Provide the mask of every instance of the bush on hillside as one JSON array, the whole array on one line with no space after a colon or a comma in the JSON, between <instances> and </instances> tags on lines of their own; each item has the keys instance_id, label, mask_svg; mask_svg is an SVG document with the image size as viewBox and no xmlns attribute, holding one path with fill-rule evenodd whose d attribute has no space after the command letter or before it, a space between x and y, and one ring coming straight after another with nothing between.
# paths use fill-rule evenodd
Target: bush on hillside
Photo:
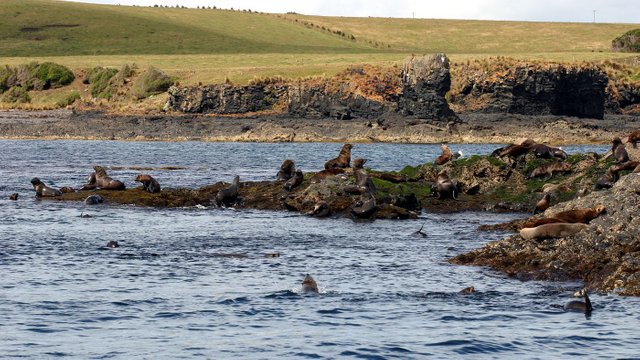
<instances>
[{"instance_id":1,"label":"bush on hillside","mask_svg":"<svg viewBox=\"0 0 640 360\"><path fill-rule=\"evenodd\" d=\"M81 97L80 93L76 90L74 90L62 99L57 102L56 105L57 106L62 108L68 106L72 104L77 100L81 99Z\"/></svg>"},{"instance_id":2,"label":"bush on hillside","mask_svg":"<svg viewBox=\"0 0 640 360\"><path fill-rule=\"evenodd\" d=\"M10 103L27 103L31 102L31 98L28 93L27 90L20 86L14 86L10 88L10 89L3 93L2 97L0 99L1 102Z\"/></svg>"},{"instance_id":3,"label":"bush on hillside","mask_svg":"<svg viewBox=\"0 0 640 360\"><path fill-rule=\"evenodd\" d=\"M38 65L35 69L35 76L42 84L42 89L57 88L70 84L75 78L73 72L68 68L62 65L51 62L45 62Z\"/></svg>"},{"instance_id":4,"label":"bush on hillside","mask_svg":"<svg viewBox=\"0 0 640 360\"><path fill-rule=\"evenodd\" d=\"M0 93L18 85L26 91L31 90L42 90L60 87L70 84L75 78L73 72L66 67L52 62L47 62L40 64L36 62L18 65L14 67L6 65L0 69Z\"/></svg>"},{"instance_id":5,"label":"bush on hillside","mask_svg":"<svg viewBox=\"0 0 640 360\"><path fill-rule=\"evenodd\" d=\"M158 69L151 66L135 80L132 86L131 91L132 96L137 99L142 99L154 94L165 92L173 84L173 80L169 75Z\"/></svg>"},{"instance_id":6,"label":"bush on hillside","mask_svg":"<svg viewBox=\"0 0 640 360\"><path fill-rule=\"evenodd\" d=\"M613 49L618 51L633 52L640 52L640 29L635 29L629 31L621 36L617 38L612 41L612 45Z\"/></svg>"},{"instance_id":7,"label":"bush on hillside","mask_svg":"<svg viewBox=\"0 0 640 360\"><path fill-rule=\"evenodd\" d=\"M90 84L90 89L91 95L95 98L102 98L109 99L115 94L116 90L111 84L111 80L118 72L118 70L111 68L95 67L87 73L83 82Z\"/></svg>"}]
</instances>

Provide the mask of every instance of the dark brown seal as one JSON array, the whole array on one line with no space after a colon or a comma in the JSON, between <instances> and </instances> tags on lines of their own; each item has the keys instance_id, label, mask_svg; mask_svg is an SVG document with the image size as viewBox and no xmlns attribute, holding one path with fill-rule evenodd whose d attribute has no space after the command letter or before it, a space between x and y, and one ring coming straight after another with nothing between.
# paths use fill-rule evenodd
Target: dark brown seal
<instances>
[{"instance_id":1,"label":"dark brown seal","mask_svg":"<svg viewBox=\"0 0 640 360\"><path fill-rule=\"evenodd\" d=\"M494 156L502 157L506 156L514 158L524 155L529 152L532 146L536 144L532 139L526 139L520 144L511 144L501 148L494 150L491 155Z\"/></svg>"},{"instance_id":2,"label":"dark brown seal","mask_svg":"<svg viewBox=\"0 0 640 360\"><path fill-rule=\"evenodd\" d=\"M550 205L550 197L551 197L549 193L545 193L547 194L544 194L542 199L537 202L533 213L536 214L544 212Z\"/></svg>"},{"instance_id":3,"label":"dark brown seal","mask_svg":"<svg viewBox=\"0 0 640 360\"><path fill-rule=\"evenodd\" d=\"M365 193L363 200L357 200L351 209L352 215L357 218L367 218L371 217L376 208L376 200L372 193Z\"/></svg>"},{"instance_id":4,"label":"dark brown seal","mask_svg":"<svg viewBox=\"0 0 640 360\"><path fill-rule=\"evenodd\" d=\"M300 170L296 170L294 176L286 181L283 187L285 190L290 191L294 188L302 184L302 183L304 179L304 175L302 171Z\"/></svg>"},{"instance_id":5,"label":"dark brown seal","mask_svg":"<svg viewBox=\"0 0 640 360\"><path fill-rule=\"evenodd\" d=\"M62 195L61 191L57 189L49 187L38 178L34 177L31 181L31 185L32 184L37 197L53 197Z\"/></svg>"},{"instance_id":6,"label":"dark brown seal","mask_svg":"<svg viewBox=\"0 0 640 360\"><path fill-rule=\"evenodd\" d=\"M104 198L102 196L95 194L93 194L84 199L84 203L87 205L95 205L100 204L104 202Z\"/></svg>"},{"instance_id":7,"label":"dark brown seal","mask_svg":"<svg viewBox=\"0 0 640 360\"><path fill-rule=\"evenodd\" d=\"M144 190L150 193L157 193L161 191L161 187L159 183L156 179L149 175L145 174L139 174L135 179L136 182L138 182L142 183L143 187Z\"/></svg>"},{"instance_id":8,"label":"dark brown seal","mask_svg":"<svg viewBox=\"0 0 640 360\"><path fill-rule=\"evenodd\" d=\"M437 156L435 160L435 165L443 165L450 161L453 157L453 154L451 150L447 145L443 144L441 144L441 155Z\"/></svg>"},{"instance_id":9,"label":"dark brown seal","mask_svg":"<svg viewBox=\"0 0 640 360\"><path fill-rule=\"evenodd\" d=\"M610 167L602 176L597 179L595 186L595 188L599 190L600 189L611 188L619 178L619 176L618 172L616 172L612 171Z\"/></svg>"},{"instance_id":10,"label":"dark brown seal","mask_svg":"<svg viewBox=\"0 0 640 360\"><path fill-rule=\"evenodd\" d=\"M438 173L432 192L438 199L457 199L457 195L458 191L456 182L449 177L445 169Z\"/></svg>"},{"instance_id":11,"label":"dark brown seal","mask_svg":"<svg viewBox=\"0 0 640 360\"><path fill-rule=\"evenodd\" d=\"M107 248L118 248L119 246L118 242L114 240L110 240L106 245Z\"/></svg>"},{"instance_id":12,"label":"dark brown seal","mask_svg":"<svg viewBox=\"0 0 640 360\"><path fill-rule=\"evenodd\" d=\"M633 148L637 148L637 143L640 142L640 130L639 130L631 133L627 138L627 143L631 143Z\"/></svg>"},{"instance_id":13,"label":"dark brown seal","mask_svg":"<svg viewBox=\"0 0 640 360\"><path fill-rule=\"evenodd\" d=\"M95 181L96 187L100 189L111 190L125 190L125 185L123 182L114 179L107 175L106 171L103 167L99 166L94 166L95 176Z\"/></svg>"},{"instance_id":14,"label":"dark brown seal","mask_svg":"<svg viewBox=\"0 0 640 360\"><path fill-rule=\"evenodd\" d=\"M302 285L301 292L306 293L318 293L319 291L316 281L308 274L307 273L303 280Z\"/></svg>"},{"instance_id":15,"label":"dark brown seal","mask_svg":"<svg viewBox=\"0 0 640 360\"><path fill-rule=\"evenodd\" d=\"M75 191L76 190L71 187L67 186L60 188L60 190L63 194L68 193L74 193Z\"/></svg>"},{"instance_id":16,"label":"dark brown seal","mask_svg":"<svg viewBox=\"0 0 640 360\"><path fill-rule=\"evenodd\" d=\"M18 200L19 195L18 193L14 193L10 195L9 200L16 201Z\"/></svg>"},{"instance_id":17,"label":"dark brown seal","mask_svg":"<svg viewBox=\"0 0 640 360\"><path fill-rule=\"evenodd\" d=\"M337 158L332 159L328 161L324 164L325 169L346 168L350 166L352 144L344 144L342 147L340 152Z\"/></svg>"},{"instance_id":18,"label":"dark brown seal","mask_svg":"<svg viewBox=\"0 0 640 360\"><path fill-rule=\"evenodd\" d=\"M332 169L326 169L318 172L311 177L310 180L311 183L318 183L325 179L341 174L342 174L346 171L345 170L340 168L336 168Z\"/></svg>"},{"instance_id":19,"label":"dark brown seal","mask_svg":"<svg viewBox=\"0 0 640 360\"><path fill-rule=\"evenodd\" d=\"M95 171L88 176L87 181L80 189L81 190L93 190L97 188L96 177Z\"/></svg>"},{"instance_id":20,"label":"dark brown seal","mask_svg":"<svg viewBox=\"0 0 640 360\"><path fill-rule=\"evenodd\" d=\"M583 297L583 301L578 300L574 300L567 302L564 306L564 311L575 311L582 312L586 314L591 313L593 309L592 304L588 295L588 289L584 288L574 294L574 296Z\"/></svg>"},{"instance_id":21,"label":"dark brown seal","mask_svg":"<svg viewBox=\"0 0 640 360\"><path fill-rule=\"evenodd\" d=\"M216 195L216 204L219 206L229 206L233 205L236 201L238 196L239 182L239 176L235 176L231 186L224 189L218 191Z\"/></svg>"},{"instance_id":22,"label":"dark brown seal","mask_svg":"<svg viewBox=\"0 0 640 360\"><path fill-rule=\"evenodd\" d=\"M620 173L618 172L623 171L634 170L639 164L640 166L640 161L635 161L632 160L618 164L615 164L610 167L610 170L615 173Z\"/></svg>"},{"instance_id":23,"label":"dark brown seal","mask_svg":"<svg viewBox=\"0 0 640 360\"><path fill-rule=\"evenodd\" d=\"M626 162L630 160L629 157L628 153L625 148L625 147L620 138L616 137L615 137L612 142L612 148L611 150L616 160L616 163L622 163Z\"/></svg>"},{"instance_id":24,"label":"dark brown seal","mask_svg":"<svg viewBox=\"0 0 640 360\"><path fill-rule=\"evenodd\" d=\"M572 171L571 164L563 162L553 162L543 165L539 166L532 171L529 176L530 179L545 176L547 180L551 178L556 173L564 173Z\"/></svg>"},{"instance_id":25,"label":"dark brown seal","mask_svg":"<svg viewBox=\"0 0 640 360\"><path fill-rule=\"evenodd\" d=\"M317 202L314 206L314 208L307 214L309 215L317 217L325 217L330 216L331 212L331 210L327 202L322 200Z\"/></svg>"},{"instance_id":26,"label":"dark brown seal","mask_svg":"<svg viewBox=\"0 0 640 360\"><path fill-rule=\"evenodd\" d=\"M295 173L295 165L293 160L287 159L285 160L284 160L280 167L280 169L277 174L277 180L286 181L294 177Z\"/></svg>"}]
</instances>

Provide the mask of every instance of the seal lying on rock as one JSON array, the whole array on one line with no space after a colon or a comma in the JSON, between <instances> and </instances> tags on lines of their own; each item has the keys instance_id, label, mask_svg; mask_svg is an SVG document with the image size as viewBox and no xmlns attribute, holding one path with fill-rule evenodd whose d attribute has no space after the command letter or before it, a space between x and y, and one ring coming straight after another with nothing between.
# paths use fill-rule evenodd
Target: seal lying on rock
<instances>
[{"instance_id":1,"label":"seal lying on rock","mask_svg":"<svg viewBox=\"0 0 640 360\"><path fill-rule=\"evenodd\" d=\"M437 158L436 156L435 162L434 160L435 165L443 165L450 161L453 157L453 153L450 148L446 145L445 144L441 144L441 149L442 153Z\"/></svg>"},{"instance_id":2,"label":"seal lying on rock","mask_svg":"<svg viewBox=\"0 0 640 360\"><path fill-rule=\"evenodd\" d=\"M627 143L631 143L633 148L637 148L637 143L640 142L640 130L639 130L631 133L627 138Z\"/></svg>"},{"instance_id":3,"label":"seal lying on rock","mask_svg":"<svg viewBox=\"0 0 640 360\"><path fill-rule=\"evenodd\" d=\"M139 174L135 179L136 182L138 182L142 183L143 187L144 190L150 193L157 193L161 191L161 187L159 183L156 179L149 175L143 174Z\"/></svg>"},{"instance_id":4,"label":"seal lying on rock","mask_svg":"<svg viewBox=\"0 0 640 360\"><path fill-rule=\"evenodd\" d=\"M328 161L324 164L325 169L346 168L350 166L352 144L344 144L342 147L340 152L337 158L332 159Z\"/></svg>"},{"instance_id":5,"label":"seal lying on rock","mask_svg":"<svg viewBox=\"0 0 640 360\"><path fill-rule=\"evenodd\" d=\"M546 218L536 219L532 221L527 221L522 227L534 227L545 224L556 223L582 223L586 224L606 212L606 207L600 204L590 208L567 210L552 215Z\"/></svg>"},{"instance_id":6,"label":"seal lying on rock","mask_svg":"<svg viewBox=\"0 0 640 360\"><path fill-rule=\"evenodd\" d=\"M308 274L306 274L303 280L302 285L301 292L306 293L318 293L319 291L316 281Z\"/></svg>"},{"instance_id":7,"label":"seal lying on rock","mask_svg":"<svg viewBox=\"0 0 640 360\"><path fill-rule=\"evenodd\" d=\"M238 196L239 180L239 176L235 176L233 181L231 185L227 188L218 191L216 195L215 201L218 206L229 206L233 205L236 201Z\"/></svg>"},{"instance_id":8,"label":"seal lying on rock","mask_svg":"<svg viewBox=\"0 0 640 360\"><path fill-rule=\"evenodd\" d=\"M38 178L34 177L31 181L37 197L50 197L61 196L62 192L57 189L49 187L45 184Z\"/></svg>"},{"instance_id":9,"label":"seal lying on rock","mask_svg":"<svg viewBox=\"0 0 640 360\"><path fill-rule=\"evenodd\" d=\"M582 312L587 314L592 312L593 308L588 295L588 289L584 288L574 294L574 296L583 297L584 301L574 300L567 302L564 306L564 311L575 311Z\"/></svg>"},{"instance_id":10,"label":"seal lying on rock","mask_svg":"<svg viewBox=\"0 0 640 360\"><path fill-rule=\"evenodd\" d=\"M125 185L123 182L114 179L107 175L106 171L103 167L99 166L94 166L95 176L95 183L96 187L100 189L111 190L125 190Z\"/></svg>"},{"instance_id":11,"label":"seal lying on rock","mask_svg":"<svg viewBox=\"0 0 640 360\"><path fill-rule=\"evenodd\" d=\"M595 188L599 190L599 189L612 188L616 181L617 182L619 178L619 174L618 173L611 170L611 168L610 167L603 175L597 179L595 186Z\"/></svg>"},{"instance_id":12,"label":"seal lying on rock","mask_svg":"<svg viewBox=\"0 0 640 360\"><path fill-rule=\"evenodd\" d=\"M550 195L551 194L547 193L543 195L543 198L536 203L533 214L543 213L550 205Z\"/></svg>"},{"instance_id":13,"label":"seal lying on rock","mask_svg":"<svg viewBox=\"0 0 640 360\"><path fill-rule=\"evenodd\" d=\"M284 160L280 167L280 169L277 174L277 180L286 181L292 178L295 174L295 165L293 160L285 159L287 160Z\"/></svg>"},{"instance_id":14,"label":"seal lying on rock","mask_svg":"<svg viewBox=\"0 0 640 360\"><path fill-rule=\"evenodd\" d=\"M551 178L555 173L561 173L559 172L565 173L571 171L571 164L562 162L555 162L547 164L538 167L533 170L529 176L529 180L534 178L543 176L547 175L547 180Z\"/></svg>"},{"instance_id":15,"label":"seal lying on rock","mask_svg":"<svg viewBox=\"0 0 640 360\"><path fill-rule=\"evenodd\" d=\"M287 180L283 186L285 190L290 191L294 188L298 186L302 183L304 179L304 175L302 171L300 170L296 170L295 173L294 177L291 178Z\"/></svg>"},{"instance_id":16,"label":"seal lying on rock","mask_svg":"<svg viewBox=\"0 0 640 360\"><path fill-rule=\"evenodd\" d=\"M640 166L640 161L634 161L630 160L622 163L613 165L609 168L612 172L617 173L621 171L630 170L634 170L639 164Z\"/></svg>"},{"instance_id":17,"label":"seal lying on rock","mask_svg":"<svg viewBox=\"0 0 640 360\"><path fill-rule=\"evenodd\" d=\"M511 144L504 147L499 148L493 151L491 155L493 156L502 157L508 156L509 157L516 158L525 154L528 153L531 147L537 143L531 139L526 139L519 144Z\"/></svg>"},{"instance_id":18,"label":"seal lying on rock","mask_svg":"<svg viewBox=\"0 0 640 360\"><path fill-rule=\"evenodd\" d=\"M330 215L331 214L331 210L327 202L322 200L317 202L314 206L314 208L307 214L309 215L317 217L326 217Z\"/></svg>"},{"instance_id":19,"label":"seal lying on rock","mask_svg":"<svg viewBox=\"0 0 640 360\"><path fill-rule=\"evenodd\" d=\"M456 182L449 177L445 169L438 173L434 187L432 187L432 193L439 199L457 199L457 195L458 191Z\"/></svg>"},{"instance_id":20,"label":"seal lying on rock","mask_svg":"<svg viewBox=\"0 0 640 360\"><path fill-rule=\"evenodd\" d=\"M520 230L520 235L526 240L567 237L575 234L589 227L587 224L579 223L551 223L541 225L531 228L524 228Z\"/></svg>"},{"instance_id":21,"label":"seal lying on rock","mask_svg":"<svg viewBox=\"0 0 640 360\"><path fill-rule=\"evenodd\" d=\"M351 209L351 213L357 218L368 218L372 215L376 208L376 200L374 196L369 192L367 192L366 199L357 201Z\"/></svg>"}]
</instances>

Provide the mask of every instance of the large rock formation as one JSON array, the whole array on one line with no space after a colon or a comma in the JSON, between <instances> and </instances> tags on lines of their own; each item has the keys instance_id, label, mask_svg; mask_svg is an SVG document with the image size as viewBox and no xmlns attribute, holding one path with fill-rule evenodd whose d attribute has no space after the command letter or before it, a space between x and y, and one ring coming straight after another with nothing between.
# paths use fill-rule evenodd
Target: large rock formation
<instances>
[{"instance_id":1,"label":"large rock formation","mask_svg":"<svg viewBox=\"0 0 640 360\"><path fill-rule=\"evenodd\" d=\"M273 82L268 79L255 82L247 86L234 86L226 84L191 87L173 87L169 89L169 98L166 109L188 113L244 114L252 112L269 111L295 117L312 118L333 118L343 120L354 118L377 118L386 113L399 111L404 115L434 120L456 120L457 116L449 108L445 96L450 87L449 61L443 53L428 57L416 57L408 59L401 74L394 68L383 69L371 66L366 66L350 68L331 78Z\"/></svg>"},{"instance_id":2,"label":"large rock formation","mask_svg":"<svg viewBox=\"0 0 640 360\"><path fill-rule=\"evenodd\" d=\"M535 240L525 240L519 235L514 235L503 240L492 242L480 249L455 257L451 261L458 264L489 266L521 279L568 280L580 279L591 289L599 291L614 291L621 294L640 296L640 217L636 214L640 213L640 174L633 173L623 177L610 189L592 193L582 198L562 203L550 208L545 212L552 214L567 210L588 208L603 204L606 208L606 213L591 221L587 229L574 235L559 239Z\"/></svg>"},{"instance_id":3,"label":"large rock formation","mask_svg":"<svg viewBox=\"0 0 640 360\"><path fill-rule=\"evenodd\" d=\"M446 93L450 90L451 82L448 58L443 54L436 54L429 57L413 57L405 61L404 68L402 74L402 84L403 88L399 103L399 109L403 115L412 115L419 118L434 119L444 119L457 120L458 118L450 108L445 98Z\"/></svg>"},{"instance_id":4,"label":"large rock formation","mask_svg":"<svg viewBox=\"0 0 640 360\"><path fill-rule=\"evenodd\" d=\"M511 113L529 115L560 115L602 119L604 115L606 94L605 90L608 82L608 77L603 71L595 67L570 67L562 65L545 66L524 64L516 64L505 69L481 70L473 74L466 74L467 78L463 80L460 92L454 96L457 104L478 111L497 113Z\"/></svg>"}]
</instances>

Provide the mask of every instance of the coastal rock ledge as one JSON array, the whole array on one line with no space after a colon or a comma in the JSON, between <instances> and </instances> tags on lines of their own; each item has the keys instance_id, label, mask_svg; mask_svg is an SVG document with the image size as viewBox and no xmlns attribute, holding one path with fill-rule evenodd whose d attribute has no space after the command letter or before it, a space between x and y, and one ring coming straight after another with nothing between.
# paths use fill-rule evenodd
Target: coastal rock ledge
<instances>
[{"instance_id":1,"label":"coastal rock ledge","mask_svg":"<svg viewBox=\"0 0 640 360\"><path fill-rule=\"evenodd\" d=\"M584 197L559 204L546 210L545 215L567 210L592 207L602 203L606 208L606 213L590 222L587 228L572 236L556 239L534 240L525 240L519 235L492 242L479 249L453 258L449 262L457 264L488 266L504 272L511 276L525 280L581 280L593 291L613 292L623 295L640 296L640 215L640 174L634 173L622 177L611 189L591 193Z\"/></svg>"}]
</instances>

